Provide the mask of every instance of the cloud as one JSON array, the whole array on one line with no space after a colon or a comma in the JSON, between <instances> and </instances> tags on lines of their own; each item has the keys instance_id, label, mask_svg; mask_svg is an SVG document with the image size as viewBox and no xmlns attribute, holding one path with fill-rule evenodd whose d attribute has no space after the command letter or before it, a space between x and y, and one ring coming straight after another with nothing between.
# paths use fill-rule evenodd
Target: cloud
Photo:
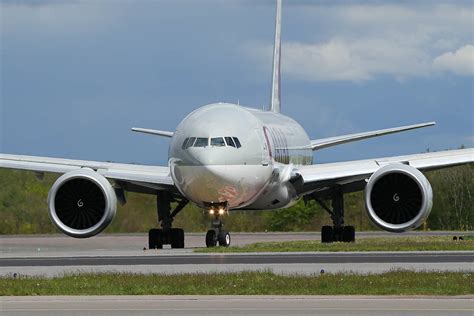
<instances>
[{"instance_id":1,"label":"cloud","mask_svg":"<svg viewBox=\"0 0 474 316\"><path fill-rule=\"evenodd\" d=\"M357 41L334 38L327 42L315 45L298 43L290 43L284 47L286 58L283 62L284 71L289 75L297 79L334 81L339 80L360 81L372 79L375 75L387 74L399 77L419 75L427 72L430 65L429 56L423 51L400 42L377 39L362 39Z\"/></svg>"},{"instance_id":2,"label":"cloud","mask_svg":"<svg viewBox=\"0 0 474 316\"><path fill-rule=\"evenodd\" d=\"M433 62L434 67L441 70L450 72L461 75L474 75L474 45L466 45L453 52L447 52L435 58Z\"/></svg>"},{"instance_id":3,"label":"cloud","mask_svg":"<svg viewBox=\"0 0 474 316\"><path fill-rule=\"evenodd\" d=\"M361 66L361 62L360 58L346 42L339 40L334 40L321 44L310 45L299 43L290 43L284 46L284 51L286 55L283 61L283 71L293 77L310 80L365 80L370 78L369 72Z\"/></svg>"},{"instance_id":4,"label":"cloud","mask_svg":"<svg viewBox=\"0 0 474 316\"><path fill-rule=\"evenodd\" d=\"M297 41L283 42L282 65L284 74L293 79L305 81L367 81L381 75L386 75L401 79L409 77L426 77L439 74L445 71L450 71L456 74L472 74L472 45L466 45L472 42L472 17L474 10L472 6L439 4L435 3L429 5L417 4L376 4L337 6L323 6L303 9L299 19L305 28L305 33ZM261 64L264 57L268 60L273 44L269 41L265 43L247 43L246 54ZM295 28L295 21L290 25L284 26L283 33L290 27ZM453 51L460 47L464 49L445 55L446 51ZM288 12L296 15L297 8ZM291 16L286 18L291 21Z\"/></svg>"}]
</instances>

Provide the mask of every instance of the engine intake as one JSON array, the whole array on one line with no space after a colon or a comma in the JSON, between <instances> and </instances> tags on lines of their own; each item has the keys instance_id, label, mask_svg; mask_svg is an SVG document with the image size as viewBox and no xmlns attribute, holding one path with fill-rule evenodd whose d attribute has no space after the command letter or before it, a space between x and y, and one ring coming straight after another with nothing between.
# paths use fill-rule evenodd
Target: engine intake
<instances>
[{"instance_id":1,"label":"engine intake","mask_svg":"<svg viewBox=\"0 0 474 316\"><path fill-rule=\"evenodd\" d=\"M70 236L78 238L85 238L93 236L101 232L109 225L116 213L117 199L113 188L106 178L91 169L79 169L67 173L58 178L51 188L48 197L49 213L52 221L58 229Z\"/></svg>"},{"instance_id":2,"label":"engine intake","mask_svg":"<svg viewBox=\"0 0 474 316\"><path fill-rule=\"evenodd\" d=\"M421 225L426 219L431 211L433 195L431 185L424 175L418 170L411 166L397 163L385 166L376 171L370 178L365 190L365 201L366 207L369 217L376 225L385 230L395 232L402 232L415 229Z\"/></svg>"}]
</instances>

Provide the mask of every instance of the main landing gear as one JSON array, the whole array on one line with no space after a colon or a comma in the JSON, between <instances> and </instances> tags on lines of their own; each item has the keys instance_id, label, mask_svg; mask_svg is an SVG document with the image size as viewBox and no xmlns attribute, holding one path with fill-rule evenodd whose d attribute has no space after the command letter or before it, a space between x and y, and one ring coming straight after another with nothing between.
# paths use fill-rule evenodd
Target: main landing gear
<instances>
[{"instance_id":1,"label":"main landing gear","mask_svg":"<svg viewBox=\"0 0 474 316\"><path fill-rule=\"evenodd\" d=\"M226 213L226 204L220 205L211 205L207 207L209 214L214 216L214 220L212 222L212 229L208 230L205 241L208 248L217 246L217 245L225 247L229 247L231 242L231 238L229 232L223 229L223 224L220 218Z\"/></svg>"},{"instance_id":2,"label":"main landing gear","mask_svg":"<svg viewBox=\"0 0 474 316\"><path fill-rule=\"evenodd\" d=\"M184 230L179 228L172 228L172 223L176 215L185 207L188 202L186 199L179 200L175 209L171 213L171 202L175 202L170 193L168 192L160 192L157 196L157 206L158 220L161 224L162 229L149 229L149 249L161 249L164 244L170 244L172 248L184 248Z\"/></svg>"},{"instance_id":3,"label":"main landing gear","mask_svg":"<svg viewBox=\"0 0 474 316\"><path fill-rule=\"evenodd\" d=\"M331 216L333 222L333 226L323 226L321 232L321 241L324 243L330 243L334 241L347 242L355 242L355 230L354 226L344 226L344 207L343 192L338 188L336 188L332 196L332 210L321 200L317 198L315 199Z\"/></svg>"}]
</instances>

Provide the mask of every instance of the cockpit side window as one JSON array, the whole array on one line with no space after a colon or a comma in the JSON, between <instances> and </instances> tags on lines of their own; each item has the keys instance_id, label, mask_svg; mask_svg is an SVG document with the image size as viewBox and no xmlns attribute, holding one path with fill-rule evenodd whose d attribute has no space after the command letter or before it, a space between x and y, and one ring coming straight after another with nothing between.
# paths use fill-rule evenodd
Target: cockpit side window
<instances>
[{"instance_id":1,"label":"cockpit side window","mask_svg":"<svg viewBox=\"0 0 474 316\"><path fill-rule=\"evenodd\" d=\"M187 144L186 142L186 147L185 147L186 149L192 146L193 146L194 143L196 139L195 137L190 137L188 140Z\"/></svg>"},{"instance_id":2,"label":"cockpit side window","mask_svg":"<svg viewBox=\"0 0 474 316\"><path fill-rule=\"evenodd\" d=\"M209 140L208 138L202 138L198 137L197 139L196 137L196 140L194 144L194 147L204 147L208 146Z\"/></svg>"},{"instance_id":3,"label":"cockpit side window","mask_svg":"<svg viewBox=\"0 0 474 316\"><path fill-rule=\"evenodd\" d=\"M183 141L182 148L183 150L186 149L187 141L188 143L189 138L187 138Z\"/></svg>"},{"instance_id":4,"label":"cockpit side window","mask_svg":"<svg viewBox=\"0 0 474 316\"><path fill-rule=\"evenodd\" d=\"M218 137L216 138L211 138L211 146L220 146L218 147L224 146L226 145L223 138L222 137Z\"/></svg>"},{"instance_id":5,"label":"cockpit side window","mask_svg":"<svg viewBox=\"0 0 474 316\"><path fill-rule=\"evenodd\" d=\"M233 139L236 145L236 148L238 148L242 147L240 142L238 138L237 137L233 137Z\"/></svg>"},{"instance_id":6,"label":"cockpit side window","mask_svg":"<svg viewBox=\"0 0 474 316\"><path fill-rule=\"evenodd\" d=\"M225 137L225 140L228 146L235 147L236 147L234 140L233 141L232 137Z\"/></svg>"}]
</instances>

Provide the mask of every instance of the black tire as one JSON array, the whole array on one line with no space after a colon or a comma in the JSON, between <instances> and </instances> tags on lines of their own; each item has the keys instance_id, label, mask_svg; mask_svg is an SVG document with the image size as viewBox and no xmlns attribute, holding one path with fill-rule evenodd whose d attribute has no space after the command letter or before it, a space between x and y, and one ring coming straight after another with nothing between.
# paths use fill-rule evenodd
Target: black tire
<instances>
[{"instance_id":1,"label":"black tire","mask_svg":"<svg viewBox=\"0 0 474 316\"><path fill-rule=\"evenodd\" d=\"M208 248L213 247L215 247L217 244L217 235L216 231L212 229L213 230L208 230L205 241Z\"/></svg>"},{"instance_id":2,"label":"black tire","mask_svg":"<svg viewBox=\"0 0 474 316\"><path fill-rule=\"evenodd\" d=\"M223 247L229 247L231 242L231 238L229 232L224 230L222 230L219 232L218 239L219 245Z\"/></svg>"},{"instance_id":3,"label":"black tire","mask_svg":"<svg viewBox=\"0 0 474 316\"><path fill-rule=\"evenodd\" d=\"M336 242L340 242L344 241L344 228L342 227L337 228L333 227L333 241Z\"/></svg>"},{"instance_id":4,"label":"black tire","mask_svg":"<svg viewBox=\"0 0 474 316\"><path fill-rule=\"evenodd\" d=\"M149 249L162 249L163 245L162 234L162 230L160 229L150 229L149 232Z\"/></svg>"},{"instance_id":5,"label":"black tire","mask_svg":"<svg viewBox=\"0 0 474 316\"><path fill-rule=\"evenodd\" d=\"M184 248L184 230L182 229L176 228L172 228L170 232L171 241L170 239L171 248Z\"/></svg>"},{"instance_id":6,"label":"black tire","mask_svg":"<svg viewBox=\"0 0 474 316\"><path fill-rule=\"evenodd\" d=\"M329 243L333 242L333 227L329 226L323 226L321 232L321 242L324 243Z\"/></svg>"},{"instance_id":7,"label":"black tire","mask_svg":"<svg viewBox=\"0 0 474 316\"><path fill-rule=\"evenodd\" d=\"M346 242L354 242L355 240L355 230L354 226L345 226L343 230L343 241Z\"/></svg>"}]
</instances>

